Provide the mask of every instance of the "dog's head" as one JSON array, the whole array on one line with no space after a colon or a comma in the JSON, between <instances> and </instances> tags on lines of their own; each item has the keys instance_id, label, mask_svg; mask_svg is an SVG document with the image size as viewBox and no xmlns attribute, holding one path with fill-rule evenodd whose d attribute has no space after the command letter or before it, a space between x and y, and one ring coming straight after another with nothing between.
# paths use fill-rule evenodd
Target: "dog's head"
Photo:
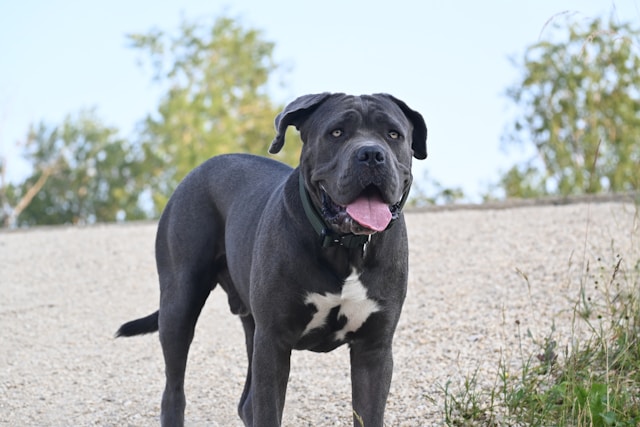
<instances>
[{"instance_id":1,"label":"dog's head","mask_svg":"<svg viewBox=\"0 0 640 427\"><path fill-rule=\"evenodd\" d=\"M304 144L300 161L300 170L313 203L329 225L338 233L371 234L386 229L391 220L399 215L402 202L409 190L412 181L411 168L411 158L423 159L427 157L426 143L427 129L423 118L419 113L411 109L402 101L388 94L380 94L357 96L323 93L303 96L290 103L275 119L277 134L269 149L270 153L276 153L282 148L287 127L292 124L299 130Z\"/></svg>"}]
</instances>

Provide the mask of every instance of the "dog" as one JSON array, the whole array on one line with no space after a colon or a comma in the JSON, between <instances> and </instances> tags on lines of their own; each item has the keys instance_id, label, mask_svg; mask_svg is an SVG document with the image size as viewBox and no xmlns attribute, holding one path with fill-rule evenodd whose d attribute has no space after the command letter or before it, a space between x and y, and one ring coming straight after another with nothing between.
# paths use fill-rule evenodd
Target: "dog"
<instances>
[{"instance_id":1,"label":"dog","mask_svg":"<svg viewBox=\"0 0 640 427\"><path fill-rule=\"evenodd\" d=\"M210 292L219 284L227 293L230 311L240 317L244 330L249 368L237 412L246 426L280 426L282 418L292 350L330 351L346 343L350 348L353 418L354 426L381 427L393 370L392 341L407 289L408 263L407 234L402 209L412 184L411 158L426 159L427 128L423 116L389 94L353 96L340 93L324 93L301 96L287 105L275 119L276 135L268 151L274 155L282 149L288 125L298 128L303 143L299 166L295 169L269 158L245 154L229 154L212 157L189 173L174 191L159 221L155 249L160 288L159 310L149 316L123 324L115 336L130 336L158 331L165 363L166 382L161 405L162 426L183 426L185 406L184 380L187 357L197 319Z\"/></svg>"}]
</instances>

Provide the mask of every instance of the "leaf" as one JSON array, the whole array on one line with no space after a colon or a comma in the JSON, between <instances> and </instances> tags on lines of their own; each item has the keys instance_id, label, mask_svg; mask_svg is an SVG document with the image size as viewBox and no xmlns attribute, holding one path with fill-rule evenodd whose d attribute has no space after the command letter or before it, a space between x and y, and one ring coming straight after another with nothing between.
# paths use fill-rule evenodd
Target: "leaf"
<instances>
[{"instance_id":1,"label":"leaf","mask_svg":"<svg viewBox=\"0 0 640 427\"><path fill-rule=\"evenodd\" d=\"M615 413L610 411L609 412L601 413L600 416L601 417L604 424L605 425L609 426L613 426L617 425L617 417Z\"/></svg>"},{"instance_id":2,"label":"leaf","mask_svg":"<svg viewBox=\"0 0 640 427\"><path fill-rule=\"evenodd\" d=\"M622 24L597 18L585 24L579 20L568 21L565 26L553 25L553 38L532 44L525 50L524 61L519 67L523 76L505 93L519 109L519 113L508 127L502 140L515 144L532 145L537 155L525 164L515 166L502 176L501 185L508 197L534 197L547 193L564 195L573 194L628 191L640 189L640 176L637 172L640 161L640 93L639 50L632 48L634 40L640 39L640 31L629 24Z\"/></svg>"}]
</instances>

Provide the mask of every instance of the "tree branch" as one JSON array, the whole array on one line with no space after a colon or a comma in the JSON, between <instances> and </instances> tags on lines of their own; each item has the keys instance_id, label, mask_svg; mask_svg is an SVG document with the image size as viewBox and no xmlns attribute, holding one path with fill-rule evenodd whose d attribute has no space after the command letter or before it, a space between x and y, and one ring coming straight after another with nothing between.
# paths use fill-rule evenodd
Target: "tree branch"
<instances>
[{"instance_id":1,"label":"tree branch","mask_svg":"<svg viewBox=\"0 0 640 427\"><path fill-rule=\"evenodd\" d=\"M13 226L18 216L22 213L45 184L56 168L55 166L50 166L43 169L42 173L36 182L27 191L17 204L9 215L5 218L4 225L6 227Z\"/></svg>"}]
</instances>

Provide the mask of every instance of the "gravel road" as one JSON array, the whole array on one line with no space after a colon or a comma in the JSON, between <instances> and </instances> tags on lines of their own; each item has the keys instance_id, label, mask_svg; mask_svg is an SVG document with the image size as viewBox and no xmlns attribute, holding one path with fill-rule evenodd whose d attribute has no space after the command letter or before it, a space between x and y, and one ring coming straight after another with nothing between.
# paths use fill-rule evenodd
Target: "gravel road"
<instances>
[{"instance_id":1,"label":"gravel road","mask_svg":"<svg viewBox=\"0 0 640 427\"><path fill-rule=\"evenodd\" d=\"M571 309L587 264L611 269L620 255L623 268L632 267L640 258L640 247L636 206L622 202L502 209L407 212L411 251L409 293L395 339L395 372L386 413L387 426L443 425L443 388L449 381L453 386L477 371L480 383L492 384L501 357L516 370L518 365L518 332L528 330L536 337L546 336L555 318L558 341L570 330ZM0 233L0 426L158 426L160 397L163 385L163 365L157 334L125 339L112 338L120 323L156 311L159 294L153 254L155 223L41 228ZM199 321L187 371L187 425L192 426L242 426L235 412L246 370L241 325L228 310L223 291L216 289L209 299ZM342 347L330 354L294 352L284 420L285 426L348 426L351 422L348 352ZM523 332L524 350L533 345Z\"/></svg>"}]
</instances>

